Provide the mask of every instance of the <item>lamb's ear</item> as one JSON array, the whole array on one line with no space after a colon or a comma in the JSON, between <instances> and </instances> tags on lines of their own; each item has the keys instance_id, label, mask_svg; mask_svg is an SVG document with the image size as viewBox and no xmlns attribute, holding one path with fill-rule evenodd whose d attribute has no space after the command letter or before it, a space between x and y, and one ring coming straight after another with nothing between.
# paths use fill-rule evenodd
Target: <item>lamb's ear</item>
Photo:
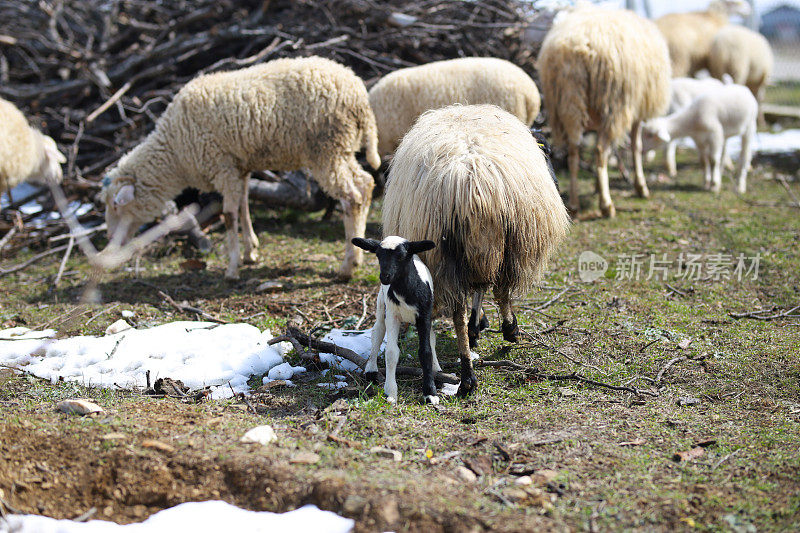
<instances>
[{"instance_id":1,"label":"lamb's ear","mask_svg":"<svg viewBox=\"0 0 800 533\"><path fill-rule=\"evenodd\" d=\"M134 200L134 186L129 184L122 186L116 194L114 198L114 203L118 206L123 206L129 203Z\"/></svg>"},{"instance_id":2,"label":"lamb's ear","mask_svg":"<svg viewBox=\"0 0 800 533\"><path fill-rule=\"evenodd\" d=\"M351 242L356 246L365 250L373 253L377 251L380 246L380 242L376 240L372 239L358 238L353 238Z\"/></svg>"},{"instance_id":3,"label":"lamb's ear","mask_svg":"<svg viewBox=\"0 0 800 533\"><path fill-rule=\"evenodd\" d=\"M408 250L410 254L417 254L433 249L436 245L433 241L429 240L424 240L420 241L412 241L407 244Z\"/></svg>"}]
</instances>

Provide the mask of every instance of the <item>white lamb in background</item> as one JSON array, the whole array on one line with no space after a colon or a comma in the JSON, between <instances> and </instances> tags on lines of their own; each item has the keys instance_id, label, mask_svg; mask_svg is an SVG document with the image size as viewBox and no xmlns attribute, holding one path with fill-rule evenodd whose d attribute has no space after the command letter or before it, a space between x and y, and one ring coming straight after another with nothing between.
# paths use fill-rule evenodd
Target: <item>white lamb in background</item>
<instances>
[{"instance_id":1,"label":"white lamb in background","mask_svg":"<svg viewBox=\"0 0 800 533\"><path fill-rule=\"evenodd\" d=\"M674 113L689 106L696 98L706 91L715 89L722 86L723 82L715 78L710 77L701 79L685 77L671 79L671 94L668 114ZM665 150L665 158L669 176L674 178L677 174L676 156L678 140L673 139L667 143ZM724 83L731 83L729 75Z\"/></svg>"},{"instance_id":2,"label":"white lamb in background","mask_svg":"<svg viewBox=\"0 0 800 533\"><path fill-rule=\"evenodd\" d=\"M643 129L643 140L646 148L652 148L662 143L689 136L694 140L704 166L705 187L716 193L721 191L721 169L725 140L730 137L742 135L742 145L736 172L738 179L738 193L743 194L746 190L746 179L751 157L752 142L755 134L758 105L755 98L747 88L741 85L729 84L705 92L698 97L687 107L664 117L653 119L645 123Z\"/></svg>"},{"instance_id":3,"label":"white lamb in background","mask_svg":"<svg viewBox=\"0 0 800 533\"><path fill-rule=\"evenodd\" d=\"M58 149L54 140L31 127L22 112L10 102L0 98L0 193L11 189L23 181L31 181L41 183L53 182L60 183L62 179L62 164L66 162L66 158Z\"/></svg>"}]
</instances>

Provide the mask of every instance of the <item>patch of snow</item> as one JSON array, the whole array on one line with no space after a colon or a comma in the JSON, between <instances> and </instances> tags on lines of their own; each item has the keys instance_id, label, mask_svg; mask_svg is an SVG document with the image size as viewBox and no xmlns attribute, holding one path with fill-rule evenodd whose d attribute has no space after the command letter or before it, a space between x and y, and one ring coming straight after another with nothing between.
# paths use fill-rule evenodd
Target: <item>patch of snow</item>
<instances>
[{"instance_id":1,"label":"patch of snow","mask_svg":"<svg viewBox=\"0 0 800 533\"><path fill-rule=\"evenodd\" d=\"M285 380L289 379L293 376L294 372L292 367L290 363L283 363L278 365L269 370L268 375L269 380Z\"/></svg>"},{"instance_id":2,"label":"patch of snow","mask_svg":"<svg viewBox=\"0 0 800 533\"><path fill-rule=\"evenodd\" d=\"M220 325L207 322L177 321L147 329L132 329L101 337L83 336L61 339L50 339L55 333L54 329L40 332L19 328L0 331L0 362L55 382L60 378L81 383L88 386L138 388L146 387L145 371L149 370L152 382L162 376L181 380L187 386L193 389L212 386L212 398L226 398L232 395L231 386L236 393L249 391L247 381L252 374L263 374L283 362L283 357L291 348L288 342L270 346L266 342L273 337L269 330L262 332L254 326L241 323Z\"/></svg>"},{"instance_id":3,"label":"patch of snow","mask_svg":"<svg viewBox=\"0 0 800 533\"><path fill-rule=\"evenodd\" d=\"M206 532L227 530L257 533L293 533L307 531L318 533L348 533L354 529L354 521L310 505L285 513L257 512L242 509L223 501L205 501L184 503L156 513L143 522L124 525L98 520L77 522L34 515L10 515L0 522L0 532L31 533L151 533L167 531L187 531Z\"/></svg>"},{"instance_id":4,"label":"patch of snow","mask_svg":"<svg viewBox=\"0 0 800 533\"><path fill-rule=\"evenodd\" d=\"M788 153L800 151L800 129L788 129L777 132L758 132L753 142L753 153L771 154L784 153ZM736 159L741 151L741 137L738 136L727 139L727 153ZM695 145L692 139L688 138L684 138L679 141L679 146L689 148L696 149Z\"/></svg>"},{"instance_id":5,"label":"patch of snow","mask_svg":"<svg viewBox=\"0 0 800 533\"><path fill-rule=\"evenodd\" d=\"M318 383L317 385L322 388L333 389L338 389L347 387L347 382L343 382L339 381L341 382L329 383L331 382Z\"/></svg>"},{"instance_id":6,"label":"patch of snow","mask_svg":"<svg viewBox=\"0 0 800 533\"><path fill-rule=\"evenodd\" d=\"M330 342L338 346L349 349L368 359L371 349L371 338L372 328L366 330L349 330L333 329L323 337L323 341ZM362 372L359 366L350 361L331 354L319 353L320 360L328 365L332 368L338 370ZM382 352L385 348L385 339L381 346Z\"/></svg>"},{"instance_id":7,"label":"patch of snow","mask_svg":"<svg viewBox=\"0 0 800 533\"><path fill-rule=\"evenodd\" d=\"M448 396L453 396L457 393L459 385L447 383L443 383L441 390L441 394Z\"/></svg>"}]
</instances>

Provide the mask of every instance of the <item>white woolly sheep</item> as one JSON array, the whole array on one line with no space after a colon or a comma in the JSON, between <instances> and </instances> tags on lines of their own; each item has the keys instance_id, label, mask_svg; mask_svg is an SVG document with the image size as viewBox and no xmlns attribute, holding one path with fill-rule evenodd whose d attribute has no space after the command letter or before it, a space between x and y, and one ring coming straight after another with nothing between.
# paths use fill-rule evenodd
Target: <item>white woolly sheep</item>
<instances>
[{"instance_id":1,"label":"white woolly sheep","mask_svg":"<svg viewBox=\"0 0 800 533\"><path fill-rule=\"evenodd\" d=\"M737 191L741 194L745 193L747 172L750 164L752 143L755 134L758 105L754 97L745 86L730 84L705 91L688 106L668 116L654 119L645 123L643 137L647 146L684 137L691 137L695 143L704 165L705 187L717 193L721 190L721 168L723 159L725 139L741 134L741 150L736 172L738 179Z\"/></svg>"},{"instance_id":2,"label":"white woolly sheep","mask_svg":"<svg viewBox=\"0 0 800 533\"><path fill-rule=\"evenodd\" d=\"M719 30L729 23L729 17L733 15L747 16L750 12L750 6L743 0L712 0L706 10L686 13L670 13L655 20L655 24L664 36L668 44L673 76L678 77L690 76L703 69L708 68L708 62L712 39Z\"/></svg>"},{"instance_id":3,"label":"white woolly sheep","mask_svg":"<svg viewBox=\"0 0 800 533\"><path fill-rule=\"evenodd\" d=\"M742 26L731 25L718 31L714 37L709 55L709 70L712 76L721 79L726 75L730 75L735 83L748 87L760 104L763 100L765 88L773 67L773 55L768 41L763 35Z\"/></svg>"},{"instance_id":4,"label":"white woolly sheep","mask_svg":"<svg viewBox=\"0 0 800 533\"><path fill-rule=\"evenodd\" d=\"M281 59L240 70L199 76L182 88L157 122L154 131L110 171L105 182L106 219L111 236L122 226L123 241L129 239L139 225L160 216L166 203L186 187L195 187L203 191L216 191L222 194L229 260L225 277L238 278L239 251L237 211L241 210L244 239L244 261L255 262L258 242L250 219L248 201L248 179L251 171L263 169L278 170L307 169L325 192L343 204L346 249L339 275L349 279L354 267L361 262L363 252L351 243L351 238L363 236L374 183L372 177L356 162L355 153L366 145L368 163L376 169L380 164L377 148L377 130L364 83L349 68L327 59L311 57L296 59Z\"/></svg>"},{"instance_id":5,"label":"white woolly sheep","mask_svg":"<svg viewBox=\"0 0 800 533\"><path fill-rule=\"evenodd\" d=\"M691 104L694 99L704 92L710 89L714 89L722 86L723 82L717 79L709 77L701 79L684 77L679 78L673 78L671 81L671 94L668 112L670 114L682 109ZM669 176L674 177L677 175L676 154L678 142L676 138L667 143L665 151L665 158ZM726 77L726 83L732 82L731 77Z\"/></svg>"},{"instance_id":6,"label":"white woolly sheep","mask_svg":"<svg viewBox=\"0 0 800 533\"><path fill-rule=\"evenodd\" d=\"M423 112L455 104L493 104L513 114L528 126L532 125L540 110L540 95L535 83L521 68L505 60L485 57L469 57L428 63L420 66L397 70L383 77L369 92L370 103L375 114L379 137L379 154L386 156L394 152L403 136Z\"/></svg>"},{"instance_id":7,"label":"white woolly sheep","mask_svg":"<svg viewBox=\"0 0 800 533\"><path fill-rule=\"evenodd\" d=\"M9 190L25 180L43 183L51 182L60 183L62 179L62 164L66 162L66 158L58 149L54 140L31 127L21 111L11 103L0 97L0 193Z\"/></svg>"},{"instance_id":8,"label":"white woolly sheep","mask_svg":"<svg viewBox=\"0 0 800 533\"><path fill-rule=\"evenodd\" d=\"M569 226L569 217L549 171L545 156L527 127L514 116L494 105L452 106L424 113L403 139L390 165L388 183L383 206L383 235L402 235L411 240L431 240L438 246L420 257L433 274L436 305L452 312L461 364L460 395L470 394L477 385L471 359L467 327L468 302L478 293L478 308L484 292L492 287L500 310L504 339L515 341L518 330L511 304L512 295L527 292L544 269L551 253L566 234Z\"/></svg>"},{"instance_id":9,"label":"white woolly sheep","mask_svg":"<svg viewBox=\"0 0 800 533\"><path fill-rule=\"evenodd\" d=\"M666 43L653 23L627 10L604 10L593 8L580 8L559 17L543 43L538 59L544 101L555 144L567 144L570 176L570 208L576 212L580 209L577 184L580 142L584 131L597 130L596 161L597 185L601 213L609 218L616 214L609 190L607 167L611 147L630 131L635 170L635 189L642 198L649 196L642 165L641 138L641 121L660 115L668 108L670 68Z\"/></svg>"},{"instance_id":10,"label":"white woolly sheep","mask_svg":"<svg viewBox=\"0 0 800 533\"><path fill-rule=\"evenodd\" d=\"M400 352L397 342L401 323L415 323L419 339L418 353L423 374L422 385L424 400L435 405L439 403L434 380L435 372L441 371L436 354L435 346L436 338L432 326L434 295L432 278L429 270L419 258L417 254L433 249L436 245L431 241L409 241L398 236L389 236L381 241L359 238L353 239L353 244L376 255L379 261L381 287L377 298L376 321L371 333L371 353L365 368L365 376L372 381L377 381L377 357L385 337L388 345L385 352L386 376L384 389L388 400L393 403L397 401L398 389L395 375Z\"/></svg>"}]
</instances>

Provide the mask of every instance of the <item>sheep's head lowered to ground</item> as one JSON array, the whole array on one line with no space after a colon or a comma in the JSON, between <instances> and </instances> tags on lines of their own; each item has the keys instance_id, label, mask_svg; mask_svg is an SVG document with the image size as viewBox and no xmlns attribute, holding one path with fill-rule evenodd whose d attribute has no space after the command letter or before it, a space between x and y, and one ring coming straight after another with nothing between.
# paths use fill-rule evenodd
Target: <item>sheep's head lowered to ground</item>
<instances>
[{"instance_id":1,"label":"sheep's head lowered to ground","mask_svg":"<svg viewBox=\"0 0 800 533\"><path fill-rule=\"evenodd\" d=\"M146 205L137 198L137 191L134 177L122 175L115 167L103 178L103 188L99 196L106 206L105 216L107 225L107 233L110 241L120 246L126 244L133 236L141 225L149 222L162 215L166 209L166 205L158 209L159 212L153 212L152 206Z\"/></svg>"},{"instance_id":2,"label":"sheep's head lowered to ground","mask_svg":"<svg viewBox=\"0 0 800 533\"><path fill-rule=\"evenodd\" d=\"M382 242L373 239L357 238L352 239L352 243L356 246L377 255L379 263L381 284L389 285L403 275L406 266L411 264L414 255L433 249L437 245L432 241L428 240L416 241L410 241L397 236L388 236Z\"/></svg>"},{"instance_id":3,"label":"sheep's head lowered to ground","mask_svg":"<svg viewBox=\"0 0 800 533\"><path fill-rule=\"evenodd\" d=\"M642 146L643 152L655 149L672 140L670 135L666 128L663 117L649 120L643 123L642 130Z\"/></svg>"}]
</instances>

